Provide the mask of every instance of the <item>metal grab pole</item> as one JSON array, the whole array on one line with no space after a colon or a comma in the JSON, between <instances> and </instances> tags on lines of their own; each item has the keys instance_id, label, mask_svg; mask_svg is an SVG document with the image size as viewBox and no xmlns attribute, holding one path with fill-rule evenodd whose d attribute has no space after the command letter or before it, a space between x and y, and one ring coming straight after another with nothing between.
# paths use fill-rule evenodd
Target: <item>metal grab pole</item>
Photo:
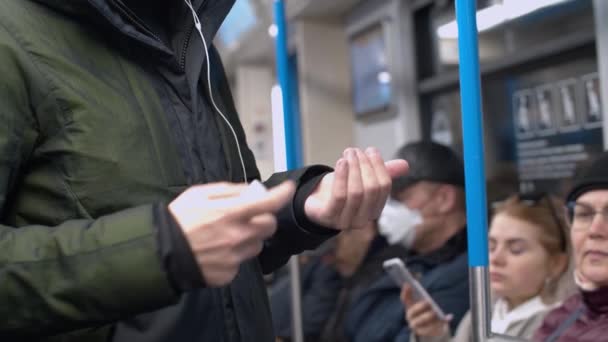
<instances>
[{"instance_id":1,"label":"metal grab pole","mask_svg":"<svg viewBox=\"0 0 608 342\"><path fill-rule=\"evenodd\" d=\"M471 310L473 323L473 333L474 341L481 342L491 337L490 316L490 294L488 284L488 249L487 216L483 138L483 121L481 107L481 95L476 14L476 0L456 0L456 12L458 31L459 63L462 122L464 150L468 238L468 249L470 280Z\"/></svg>"},{"instance_id":2,"label":"metal grab pole","mask_svg":"<svg viewBox=\"0 0 608 342\"><path fill-rule=\"evenodd\" d=\"M292 309L292 338L294 342L304 342L303 331L302 304L300 270L299 260L297 256L292 256L289 262L290 271L291 293L292 301L291 299Z\"/></svg>"},{"instance_id":3,"label":"metal grab pole","mask_svg":"<svg viewBox=\"0 0 608 342\"><path fill-rule=\"evenodd\" d=\"M297 167L297 150L296 135L294 123L292 99L291 78L289 64L288 39L287 24L285 12L285 6L283 0L274 0L274 12L275 24L278 30L276 38L276 52L277 70L282 96L282 100L284 124L285 135L286 167L288 171ZM293 256L290 260L289 264L290 270L292 314L292 337L294 342L303 342L302 310L301 295L300 268L297 256Z\"/></svg>"}]
</instances>

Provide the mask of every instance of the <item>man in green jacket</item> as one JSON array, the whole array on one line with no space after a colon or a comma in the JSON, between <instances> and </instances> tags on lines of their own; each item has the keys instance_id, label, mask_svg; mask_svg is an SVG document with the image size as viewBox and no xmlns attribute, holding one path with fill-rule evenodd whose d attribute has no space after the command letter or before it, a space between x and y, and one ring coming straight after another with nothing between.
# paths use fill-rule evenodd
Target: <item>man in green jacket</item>
<instances>
[{"instance_id":1,"label":"man in green jacket","mask_svg":"<svg viewBox=\"0 0 608 342\"><path fill-rule=\"evenodd\" d=\"M402 161L384 162L376 150L347 149L333 170L321 165L274 175L264 184L272 190L253 192L244 184L260 177L252 153L248 150L217 51L209 45L234 0L146 0L1 0L0 11L0 340L97 341L274 341L262 273L272 272L292 255L315 247L341 229L361 227L379 216L393 178L406 172L407 164Z\"/></svg>"}]
</instances>

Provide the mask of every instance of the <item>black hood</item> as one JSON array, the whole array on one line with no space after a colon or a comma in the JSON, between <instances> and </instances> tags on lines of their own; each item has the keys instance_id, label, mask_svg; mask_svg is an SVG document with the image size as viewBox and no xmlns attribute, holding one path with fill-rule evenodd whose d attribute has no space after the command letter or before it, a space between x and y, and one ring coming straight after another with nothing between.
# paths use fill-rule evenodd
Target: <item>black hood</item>
<instances>
[{"instance_id":1,"label":"black hood","mask_svg":"<svg viewBox=\"0 0 608 342\"><path fill-rule=\"evenodd\" d=\"M136 42L140 45L159 51L166 55L172 55L174 51L171 44L165 44L156 37L129 14L129 0L31 0L45 5L65 14L77 20L98 26L102 29L115 31L120 39L130 43ZM192 0L193 6L196 10L202 23L203 33L209 42L213 40L219 28L236 0ZM173 42L175 37L182 36L191 31L194 25L190 11L183 0L164 0L167 4L167 12L171 17L168 35L168 41Z\"/></svg>"}]
</instances>

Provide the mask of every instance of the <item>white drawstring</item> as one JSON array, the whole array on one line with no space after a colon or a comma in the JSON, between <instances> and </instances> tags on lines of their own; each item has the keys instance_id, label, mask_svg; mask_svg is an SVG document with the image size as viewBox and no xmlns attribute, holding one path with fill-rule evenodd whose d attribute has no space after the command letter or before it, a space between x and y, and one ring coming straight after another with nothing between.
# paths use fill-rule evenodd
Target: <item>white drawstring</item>
<instances>
[{"instance_id":1,"label":"white drawstring","mask_svg":"<svg viewBox=\"0 0 608 342\"><path fill-rule=\"evenodd\" d=\"M206 57L207 65L207 77L210 99L214 108L226 123L230 129L235 139L238 152L241 164L243 170L244 182L247 183L248 179L243 156L241 150L239 142L238 137L233 127L230 123L226 117L216 104L214 100L211 82L210 60L209 55L207 43L204 36L202 32L202 26L198 16L190 0L184 0L186 4L191 11L196 29L200 36L204 45L204 49Z\"/></svg>"}]
</instances>

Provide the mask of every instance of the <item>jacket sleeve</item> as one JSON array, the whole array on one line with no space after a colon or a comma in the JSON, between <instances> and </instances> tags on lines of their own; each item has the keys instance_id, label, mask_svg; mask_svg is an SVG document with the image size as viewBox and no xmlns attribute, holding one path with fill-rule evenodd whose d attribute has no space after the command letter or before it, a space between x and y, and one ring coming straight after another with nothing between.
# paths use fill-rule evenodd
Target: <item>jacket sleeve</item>
<instances>
[{"instance_id":1,"label":"jacket sleeve","mask_svg":"<svg viewBox=\"0 0 608 342\"><path fill-rule=\"evenodd\" d=\"M177 299L177 295L169 283L157 253L157 240L154 232L151 206L143 206L93 220L78 220L68 221L54 227L38 226L29 226L17 228L0 225L0 336L8 336L34 333L43 334L57 333L78 328L98 325L169 305Z\"/></svg>"},{"instance_id":2,"label":"jacket sleeve","mask_svg":"<svg viewBox=\"0 0 608 342\"><path fill-rule=\"evenodd\" d=\"M24 76L36 73L20 61L26 58L8 34L0 29L0 125L0 341L24 340L23 336L36 334L45 335L86 327L95 326L171 304L177 300L177 294L171 286L163 269L161 259L157 253L157 238L153 215L153 205L142 206L95 219L65 221L55 226L11 224L7 214L16 203L20 177L34 152L38 136L37 122L34 118L31 97L41 90L31 86L31 78Z\"/></svg>"},{"instance_id":3,"label":"jacket sleeve","mask_svg":"<svg viewBox=\"0 0 608 342\"><path fill-rule=\"evenodd\" d=\"M283 181L290 179L296 182L297 188L293 201L287 206L280 210L277 216L278 229L275 235L265 242L264 249L258 258L264 273L270 273L286 263L291 255L298 254L306 250L314 249L326 240L336 235L339 231L329 228L319 226L307 219L303 209L305 200L312 192L324 174L333 171L329 167L317 165L292 171L274 174L264 183L268 188L279 184Z\"/></svg>"}]
</instances>

